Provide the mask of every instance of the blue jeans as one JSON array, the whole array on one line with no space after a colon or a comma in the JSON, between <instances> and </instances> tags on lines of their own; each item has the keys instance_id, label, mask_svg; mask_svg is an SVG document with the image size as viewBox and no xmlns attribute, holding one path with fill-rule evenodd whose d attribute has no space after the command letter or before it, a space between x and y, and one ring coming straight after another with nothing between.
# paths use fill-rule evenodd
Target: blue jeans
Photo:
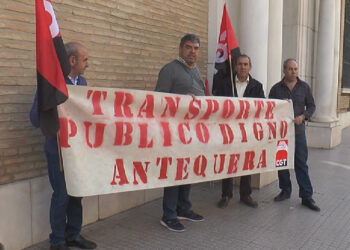
<instances>
[{"instance_id":1,"label":"blue jeans","mask_svg":"<svg viewBox=\"0 0 350 250\"><path fill-rule=\"evenodd\" d=\"M53 154L45 151L48 165L48 172L49 178L53 191L51 200L50 211L50 223L52 231L50 235L50 240L51 244L57 244L64 243L66 239L73 240L79 236L81 230L82 220L82 208L81 197L72 197L67 194L66 185L65 181L64 174L60 169L58 154Z\"/></svg>"},{"instance_id":2,"label":"blue jeans","mask_svg":"<svg viewBox=\"0 0 350 250\"><path fill-rule=\"evenodd\" d=\"M163 205L163 215L162 219L167 220L172 219L176 219L178 214L185 214L189 212L191 208L191 203L189 199L189 197L191 185L183 185L179 186L175 186L169 187L164 188Z\"/></svg>"},{"instance_id":3,"label":"blue jeans","mask_svg":"<svg viewBox=\"0 0 350 250\"><path fill-rule=\"evenodd\" d=\"M295 135L295 149L294 166L296 177L299 187L299 198L311 198L313 194L313 190L308 171L309 168L307 164L308 151L305 132ZM292 188L289 170L282 170L278 172L279 182L279 186L285 193L291 194Z\"/></svg>"}]
</instances>

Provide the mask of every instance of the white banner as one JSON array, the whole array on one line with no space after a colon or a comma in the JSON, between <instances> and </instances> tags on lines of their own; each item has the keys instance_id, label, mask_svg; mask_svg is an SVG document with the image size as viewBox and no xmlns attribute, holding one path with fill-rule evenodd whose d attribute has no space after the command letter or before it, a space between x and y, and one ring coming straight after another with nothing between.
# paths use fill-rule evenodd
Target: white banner
<instances>
[{"instance_id":1,"label":"white banner","mask_svg":"<svg viewBox=\"0 0 350 250\"><path fill-rule=\"evenodd\" d=\"M210 97L198 97L194 99L189 95L183 95L126 89L69 86L69 100L59 106L60 126L60 138L67 189L71 196L87 196L194 183L291 168L294 166L294 139L293 108L291 102L279 100L250 98Z\"/></svg>"}]
</instances>

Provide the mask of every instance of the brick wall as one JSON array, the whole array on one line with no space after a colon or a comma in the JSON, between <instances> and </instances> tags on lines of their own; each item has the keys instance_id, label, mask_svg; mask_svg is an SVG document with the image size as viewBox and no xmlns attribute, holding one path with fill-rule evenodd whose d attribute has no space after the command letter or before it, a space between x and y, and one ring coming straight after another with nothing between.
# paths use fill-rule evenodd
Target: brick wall
<instances>
[{"instance_id":1,"label":"brick wall","mask_svg":"<svg viewBox=\"0 0 350 250\"><path fill-rule=\"evenodd\" d=\"M177 56L179 40L186 33L195 33L199 35L202 41L201 56L199 63L204 79L206 75L208 24L208 0L175 0L169 1L151 0L52 0L63 38L65 42L74 40L82 42L89 50L90 58L88 68L85 75L89 85L94 86L131 88L153 90L159 70L163 65ZM22 0L0 1L0 155L0 184L7 183L46 174L45 160L42 148L44 140L39 130L32 128L28 120L28 115L35 90L36 80L35 55L35 10L34 1Z\"/></svg>"}]
</instances>

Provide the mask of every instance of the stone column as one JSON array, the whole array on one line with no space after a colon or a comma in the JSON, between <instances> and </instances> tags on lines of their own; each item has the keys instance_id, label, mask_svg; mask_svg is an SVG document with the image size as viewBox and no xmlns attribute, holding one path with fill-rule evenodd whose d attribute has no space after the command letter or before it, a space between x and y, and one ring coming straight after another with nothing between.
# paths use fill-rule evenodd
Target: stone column
<instances>
[{"instance_id":1,"label":"stone column","mask_svg":"<svg viewBox=\"0 0 350 250\"><path fill-rule=\"evenodd\" d=\"M281 80L282 58L282 41L283 19L283 1L277 0L269 0L269 10L268 45L268 53L267 76L267 87L265 95L268 96L269 91L274 84Z\"/></svg>"},{"instance_id":2,"label":"stone column","mask_svg":"<svg viewBox=\"0 0 350 250\"><path fill-rule=\"evenodd\" d=\"M339 125L336 111L337 107L337 92L338 88L339 48L340 26L340 1L326 0L320 1L317 43L315 79L314 85L314 95L316 107L316 111L308 124L307 133L308 131L308 145L312 147L323 148L331 148L341 143L341 126Z\"/></svg>"},{"instance_id":3,"label":"stone column","mask_svg":"<svg viewBox=\"0 0 350 250\"><path fill-rule=\"evenodd\" d=\"M269 0L241 0L240 15L240 20L239 33L240 35L239 40L241 52L247 54L251 57L253 67L251 72L253 77L263 83L264 87L264 90L266 93L267 79L268 51L269 19Z\"/></svg>"},{"instance_id":4,"label":"stone column","mask_svg":"<svg viewBox=\"0 0 350 250\"><path fill-rule=\"evenodd\" d=\"M334 70L333 66L334 62L334 53L335 43L334 39L335 35L335 0L320 0L319 24L317 42L316 77L314 87L315 88L314 92L315 96L316 110L312 118L312 121L321 122L333 122L337 120L336 110L338 82L334 82Z\"/></svg>"},{"instance_id":5,"label":"stone column","mask_svg":"<svg viewBox=\"0 0 350 250\"><path fill-rule=\"evenodd\" d=\"M280 72L280 64L282 49L282 16L283 12L282 5L283 1L277 0L269 1L271 0L241 0L240 4L239 40L241 52L250 56L252 61L252 69L251 73L253 77L260 81L264 86L265 95L268 95L268 71L269 69L268 62L280 61L278 65L271 65L271 78L276 72ZM277 172L271 172L254 175L252 177L252 187L259 188L271 183L277 179ZM273 6L272 2L277 5ZM277 24L271 22L279 22ZM268 38L272 35L271 39Z\"/></svg>"}]
</instances>

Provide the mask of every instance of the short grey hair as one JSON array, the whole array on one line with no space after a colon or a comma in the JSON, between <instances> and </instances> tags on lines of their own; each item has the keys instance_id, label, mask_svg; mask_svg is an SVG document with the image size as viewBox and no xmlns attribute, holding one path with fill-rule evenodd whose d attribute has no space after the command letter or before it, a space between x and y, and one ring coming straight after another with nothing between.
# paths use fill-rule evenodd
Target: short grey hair
<instances>
[{"instance_id":1,"label":"short grey hair","mask_svg":"<svg viewBox=\"0 0 350 250\"><path fill-rule=\"evenodd\" d=\"M249 62L249 65L252 66L251 59L247 54L241 54L237 56L236 56L235 60L234 65L237 65L239 57L240 58L247 58Z\"/></svg>"},{"instance_id":2,"label":"short grey hair","mask_svg":"<svg viewBox=\"0 0 350 250\"><path fill-rule=\"evenodd\" d=\"M289 62L292 61L293 61L297 64L299 63L296 61L297 60L293 58L289 58L285 60L283 64L283 69L286 69Z\"/></svg>"},{"instance_id":3,"label":"short grey hair","mask_svg":"<svg viewBox=\"0 0 350 250\"><path fill-rule=\"evenodd\" d=\"M71 56L73 56L78 57L79 55L79 48L83 47L83 45L78 42L70 42L65 44L65 48L68 58Z\"/></svg>"}]
</instances>

